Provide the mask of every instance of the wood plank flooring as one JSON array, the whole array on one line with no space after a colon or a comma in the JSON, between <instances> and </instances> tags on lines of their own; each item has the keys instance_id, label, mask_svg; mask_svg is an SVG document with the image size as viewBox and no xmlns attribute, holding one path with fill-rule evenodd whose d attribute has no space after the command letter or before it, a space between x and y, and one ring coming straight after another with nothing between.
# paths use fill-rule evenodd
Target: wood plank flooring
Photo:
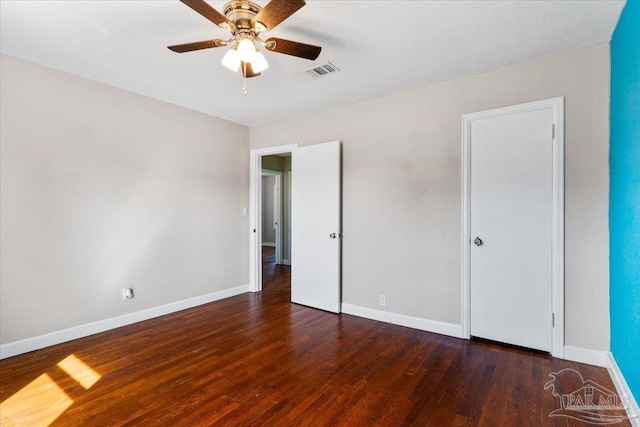
<instances>
[{"instance_id":1,"label":"wood plank flooring","mask_svg":"<svg viewBox=\"0 0 640 427\"><path fill-rule=\"evenodd\" d=\"M290 267L274 265L268 251L265 258L264 292L246 294L0 361L0 395L3 425L29 425L78 426L212 426L478 426L568 426L587 425L571 419L548 417L558 406L558 399L543 387L552 373L568 367L611 390L615 390L605 369L555 359L543 354L488 343L462 340L346 315L335 315L290 303Z\"/></svg>"}]
</instances>

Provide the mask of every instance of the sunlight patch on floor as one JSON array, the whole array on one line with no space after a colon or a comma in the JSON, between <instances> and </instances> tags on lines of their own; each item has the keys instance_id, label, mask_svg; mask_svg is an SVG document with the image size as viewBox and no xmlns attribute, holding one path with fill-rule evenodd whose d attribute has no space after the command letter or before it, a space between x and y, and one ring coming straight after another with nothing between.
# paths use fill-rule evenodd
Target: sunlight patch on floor
<instances>
[{"instance_id":1,"label":"sunlight patch on floor","mask_svg":"<svg viewBox=\"0 0 640 427\"><path fill-rule=\"evenodd\" d=\"M96 383L101 377L100 375L84 363L74 355L72 354L56 365L66 372L72 378L86 389L88 389Z\"/></svg>"},{"instance_id":2,"label":"sunlight patch on floor","mask_svg":"<svg viewBox=\"0 0 640 427\"><path fill-rule=\"evenodd\" d=\"M48 373L44 373L0 404L0 426L4 427L15 426L48 426L61 415L75 402ZM85 389L89 389L102 377L72 353L56 365L59 368Z\"/></svg>"},{"instance_id":3,"label":"sunlight patch on floor","mask_svg":"<svg viewBox=\"0 0 640 427\"><path fill-rule=\"evenodd\" d=\"M42 374L37 378L8 399L0 404L0 425L5 426L48 426L68 408L74 402L56 383L48 374Z\"/></svg>"}]
</instances>

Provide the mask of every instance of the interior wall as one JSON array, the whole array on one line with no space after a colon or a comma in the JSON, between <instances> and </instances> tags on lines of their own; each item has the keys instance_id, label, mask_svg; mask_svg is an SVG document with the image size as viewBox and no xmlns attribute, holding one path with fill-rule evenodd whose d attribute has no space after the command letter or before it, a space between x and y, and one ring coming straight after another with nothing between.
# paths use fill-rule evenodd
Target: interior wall
<instances>
[{"instance_id":1,"label":"interior wall","mask_svg":"<svg viewBox=\"0 0 640 427\"><path fill-rule=\"evenodd\" d=\"M0 250L0 334L2 344L181 300L248 284L248 217L241 212L249 203L249 128L7 56L2 54L0 65ZM135 299L122 301L121 288L134 287Z\"/></svg>"},{"instance_id":2,"label":"interior wall","mask_svg":"<svg viewBox=\"0 0 640 427\"><path fill-rule=\"evenodd\" d=\"M267 156L262 156L262 168L265 169L275 171L283 171L283 158L277 155L271 155Z\"/></svg>"},{"instance_id":3,"label":"interior wall","mask_svg":"<svg viewBox=\"0 0 640 427\"><path fill-rule=\"evenodd\" d=\"M611 350L628 384L636 398L640 397L640 192L640 25L640 1L631 1L626 4L613 36L611 44L611 135L610 162L611 173L610 204L610 238L611 286L610 290Z\"/></svg>"},{"instance_id":4,"label":"interior wall","mask_svg":"<svg viewBox=\"0 0 640 427\"><path fill-rule=\"evenodd\" d=\"M609 44L603 44L507 66L477 75L460 78L445 83L287 120L251 128L251 149L297 143L304 145L340 140L343 144L343 303L459 325L461 321L461 118L463 114L559 96L566 96L566 305L565 324L566 344L596 350L609 350L608 279L608 226L609 58ZM386 307L379 306L379 294L387 295Z\"/></svg>"},{"instance_id":5,"label":"interior wall","mask_svg":"<svg viewBox=\"0 0 640 427\"><path fill-rule=\"evenodd\" d=\"M275 221L274 214L274 208L275 204L274 195L274 187L276 183L276 176L262 175L262 239L263 245L268 244L275 245L276 241L276 231L273 226Z\"/></svg>"}]
</instances>

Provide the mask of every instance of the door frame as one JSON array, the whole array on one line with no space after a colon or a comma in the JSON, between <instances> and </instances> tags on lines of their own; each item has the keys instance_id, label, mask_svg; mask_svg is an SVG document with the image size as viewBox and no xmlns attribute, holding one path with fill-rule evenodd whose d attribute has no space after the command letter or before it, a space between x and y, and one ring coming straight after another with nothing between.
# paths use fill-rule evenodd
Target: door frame
<instances>
[{"instance_id":1,"label":"door frame","mask_svg":"<svg viewBox=\"0 0 640 427\"><path fill-rule=\"evenodd\" d=\"M470 207L471 190L470 186L471 172L470 146L471 142L471 125L473 121L513 114L535 111L543 109L552 109L553 115L553 126L550 130L553 134L553 168L552 172L553 176L552 275L552 306L554 321L552 328L552 356L564 359L564 286L564 163L565 142L564 137L564 97L555 98L462 115L462 139L463 145L462 190L462 287L461 291L462 303L462 336L467 339L471 339L470 312L470 305L471 279L470 274L471 246L470 223L471 218Z\"/></svg>"},{"instance_id":2,"label":"door frame","mask_svg":"<svg viewBox=\"0 0 640 427\"><path fill-rule=\"evenodd\" d=\"M283 172L266 169L262 169L261 176L275 176L274 205L274 222L276 223L275 234L276 260L276 264L282 264L283 253L282 230L282 214L283 204L282 186ZM260 206L260 214L258 217L262 222L262 203ZM260 237L262 247L262 234ZM263 188L260 193L262 195Z\"/></svg>"},{"instance_id":3,"label":"door frame","mask_svg":"<svg viewBox=\"0 0 640 427\"><path fill-rule=\"evenodd\" d=\"M292 152L299 147L297 143L272 147L250 150L249 157L250 162L249 227L249 288L250 292L260 292L262 288L261 237L261 206L262 200L261 196L262 156Z\"/></svg>"}]
</instances>

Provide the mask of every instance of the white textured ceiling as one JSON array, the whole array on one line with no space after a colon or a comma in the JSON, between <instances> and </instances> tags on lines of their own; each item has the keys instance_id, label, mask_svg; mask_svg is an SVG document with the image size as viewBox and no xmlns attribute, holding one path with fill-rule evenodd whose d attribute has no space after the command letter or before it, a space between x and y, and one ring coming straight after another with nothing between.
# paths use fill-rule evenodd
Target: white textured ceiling
<instances>
[{"instance_id":1,"label":"white textured ceiling","mask_svg":"<svg viewBox=\"0 0 640 427\"><path fill-rule=\"evenodd\" d=\"M609 41L625 1L338 1L308 0L307 5L271 32L262 35L285 38L322 46L323 50L316 62L269 52L265 54L271 66L262 76L248 80L248 95L242 96L242 77L219 64L226 48L219 48L181 54L170 52L165 46L214 38L226 38L228 34L180 2L171 0L157 1L25 1L1 0L0 5L0 50L5 53L117 87L250 126L378 97L492 69L499 66L553 53ZM332 61L342 72L314 80L303 70ZM224 2L210 1L211 5L222 12Z\"/></svg>"}]
</instances>

